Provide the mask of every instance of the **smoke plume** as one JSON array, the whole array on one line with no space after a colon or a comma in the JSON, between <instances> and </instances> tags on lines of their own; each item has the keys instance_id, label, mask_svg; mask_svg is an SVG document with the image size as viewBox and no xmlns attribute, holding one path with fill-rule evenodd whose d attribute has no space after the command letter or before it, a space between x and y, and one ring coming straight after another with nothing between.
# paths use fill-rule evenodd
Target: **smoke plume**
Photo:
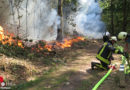
<instances>
[{"instance_id":1,"label":"smoke plume","mask_svg":"<svg viewBox=\"0 0 130 90\"><path fill-rule=\"evenodd\" d=\"M79 0L80 5L78 9L76 20L77 28L78 32L79 32L86 36L90 38L101 38L102 36L105 32L105 25L101 20L101 16L102 10L99 6L99 3L95 0Z\"/></svg>"}]
</instances>

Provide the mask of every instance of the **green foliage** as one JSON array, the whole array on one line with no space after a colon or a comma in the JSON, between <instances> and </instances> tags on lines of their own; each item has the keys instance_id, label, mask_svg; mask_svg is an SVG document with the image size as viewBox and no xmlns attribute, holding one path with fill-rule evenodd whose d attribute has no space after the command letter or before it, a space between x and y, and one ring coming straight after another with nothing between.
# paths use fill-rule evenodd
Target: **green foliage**
<instances>
[{"instance_id":1,"label":"green foliage","mask_svg":"<svg viewBox=\"0 0 130 90\"><path fill-rule=\"evenodd\" d=\"M101 7L104 9L108 9L110 6L110 0L104 0L106 1L101 1L99 2Z\"/></svg>"},{"instance_id":2,"label":"green foliage","mask_svg":"<svg viewBox=\"0 0 130 90\"><path fill-rule=\"evenodd\" d=\"M71 6L73 5L77 6L74 8L71 7L71 10L75 12L76 12L76 8L77 7L78 3L77 0L64 0L64 6L69 6L70 5Z\"/></svg>"},{"instance_id":3,"label":"green foliage","mask_svg":"<svg viewBox=\"0 0 130 90\"><path fill-rule=\"evenodd\" d=\"M72 4L77 5L77 0L64 0L64 4L74 3Z\"/></svg>"},{"instance_id":4,"label":"green foliage","mask_svg":"<svg viewBox=\"0 0 130 90\"><path fill-rule=\"evenodd\" d=\"M116 34L123 30L123 25L124 21L123 23L124 15L123 17L124 10L123 12L124 6L123 7L124 0L114 0L113 3L113 9L114 17L113 15L114 19L114 26L115 34ZM101 7L103 10L102 16L102 20L106 23L107 29L110 33L111 31L111 0L100 0L100 2L99 2ZM129 0L125 0L127 1L126 9L127 19L127 24L126 28L127 32L130 32L130 23L128 23L130 20L130 11L129 13L130 9L130 4Z\"/></svg>"}]
</instances>

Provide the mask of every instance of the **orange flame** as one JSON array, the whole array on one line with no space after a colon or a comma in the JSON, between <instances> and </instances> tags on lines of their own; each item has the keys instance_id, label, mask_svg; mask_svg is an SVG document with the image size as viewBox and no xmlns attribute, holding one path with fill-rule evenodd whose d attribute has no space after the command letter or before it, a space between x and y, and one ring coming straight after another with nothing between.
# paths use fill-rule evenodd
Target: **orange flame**
<instances>
[{"instance_id":1,"label":"orange flame","mask_svg":"<svg viewBox=\"0 0 130 90\"><path fill-rule=\"evenodd\" d=\"M20 40L14 39L16 40L13 39L14 35L14 34L7 32L5 33L3 28L4 27L0 26L0 43L1 41L3 45L7 44L8 43L10 45L14 44L22 48L24 48L22 40ZM64 39L63 42L55 42L57 47L64 48L71 47L74 42L84 41L84 37L77 37L77 38L66 40L68 39ZM46 43L47 44L43 47L42 45L41 47L39 43L38 48L32 48L32 50L36 50L37 52L41 52L39 51L46 49L49 51L52 51L53 47L54 46Z\"/></svg>"},{"instance_id":2,"label":"orange flame","mask_svg":"<svg viewBox=\"0 0 130 90\"><path fill-rule=\"evenodd\" d=\"M1 42L4 38L4 31L2 27L0 25L0 40Z\"/></svg>"},{"instance_id":3,"label":"orange flame","mask_svg":"<svg viewBox=\"0 0 130 90\"><path fill-rule=\"evenodd\" d=\"M52 51L52 45L45 45L44 48L45 48L49 51Z\"/></svg>"},{"instance_id":4,"label":"orange flame","mask_svg":"<svg viewBox=\"0 0 130 90\"><path fill-rule=\"evenodd\" d=\"M8 43L10 45L14 44L20 46L18 47L24 48L22 42L22 40L15 40L13 39L14 35L14 34L6 32L6 35L2 26L0 26L0 40L2 43L4 45Z\"/></svg>"},{"instance_id":5,"label":"orange flame","mask_svg":"<svg viewBox=\"0 0 130 90\"><path fill-rule=\"evenodd\" d=\"M64 39L62 43L60 42L56 42L56 46L57 46L64 49L64 48L71 47L74 42L84 41L85 38L83 37L76 37L78 38L67 40L68 39ZM45 45L45 46L44 49L45 47L48 51L52 51L53 46L51 45Z\"/></svg>"},{"instance_id":6,"label":"orange flame","mask_svg":"<svg viewBox=\"0 0 130 90\"><path fill-rule=\"evenodd\" d=\"M24 48L23 45L22 40L18 40L18 46L22 48Z\"/></svg>"}]
</instances>

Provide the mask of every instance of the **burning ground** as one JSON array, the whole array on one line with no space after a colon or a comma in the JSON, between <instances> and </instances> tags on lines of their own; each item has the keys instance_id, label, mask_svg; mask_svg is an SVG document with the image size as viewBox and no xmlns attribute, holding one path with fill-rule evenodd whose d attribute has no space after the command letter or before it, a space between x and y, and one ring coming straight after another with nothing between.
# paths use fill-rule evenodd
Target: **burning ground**
<instances>
[{"instance_id":1,"label":"burning ground","mask_svg":"<svg viewBox=\"0 0 130 90\"><path fill-rule=\"evenodd\" d=\"M45 56L45 54L40 57L41 58L37 57L30 59L29 58L25 59L21 59L17 57L14 58L10 56L11 57L7 57L6 55L1 54L1 61L2 63L0 65L1 68L0 71L4 77L7 81L9 80L16 83L16 84L20 84L24 82L24 83L29 81L37 79L37 77L40 77L52 72L56 70L56 68L57 68L61 67L65 65L65 66L70 63L77 60L80 57L78 56L82 56L82 51L85 52L90 50L90 52L93 52L92 48L97 46L94 44L99 44L95 41L92 42L88 40L83 40L85 41L80 41L72 44L72 47L62 49L58 49L54 50L56 51L55 55L53 52L46 52L48 55ZM84 54L85 56L85 53Z\"/></svg>"},{"instance_id":2,"label":"burning ground","mask_svg":"<svg viewBox=\"0 0 130 90\"><path fill-rule=\"evenodd\" d=\"M8 82L8 80L13 82L17 84L35 79L37 77L41 76L43 72L44 73L49 71L48 70L57 65L67 63L65 62L69 62L69 61L66 56L66 53L71 51L73 47L78 47L80 44L81 43L85 44L86 42L87 41L83 38L85 37L77 37L69 39L64 39L63 42L59 42L55 41L47 42L42 40L35 42L34 42L31 40L24 39L24 40L18 37L14 37L16 36L12 33L6 32L0 25L0 49L1 57L0 72L3 74L1 74ZM80 47L82 47L81 45Z\"/></svg>"},{"instance_id":3,"label":"burning ground","mask_svg":"<svg viewBox=\"0 0 130 90\"><path fill-rule=\"evenodd\" d=\"M35 55L38 54L43 55L47 53L56 52L55 51L55 50L67 48L71 47L73 43L80 42L78 41L83 41L85 40L84 37L76 37L72 39L65 39L61 42L54 41L50 42L47 42L43 40L40 40L36 42L34 42L31 40L25 39L23 40L19 37L14 37L16 36L12 33L6 32L5 31L2 27L1 25L0 28L0 38L1 50L0 52L5 54L9 56L13 54L17 54L13 56L17 56L17 57L21 55L23 55L27 57L28 59L28 55L31 53ZM9 53L5 51L7 50L11 51ZM45 51L46 53L44 53Z\"/></svg>"}]
</instances>

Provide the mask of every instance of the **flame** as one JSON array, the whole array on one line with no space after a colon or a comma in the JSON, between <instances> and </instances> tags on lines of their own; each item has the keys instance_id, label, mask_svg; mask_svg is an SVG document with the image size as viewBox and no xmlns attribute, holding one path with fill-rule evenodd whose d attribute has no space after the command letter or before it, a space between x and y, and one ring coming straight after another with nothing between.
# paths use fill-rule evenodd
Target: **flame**
<instances>
[{"instance_id":1,"label":"flame","mask_svg":"<svg viewBox=\"0 0 130 90\"><path fill-rule=\"evenodd\" d=\"M49 51L52 51L52 45L45 45L44 48L45 48Z\"/></svg>"},{"instance_id":2,"label":"flame","mask_svg":"<svg viewBox=\"0 0 130 90\"><path fill-rule=\"evenodd\" d=\"M66 39L63 40L63 42L56 42L56 46L57 46L64 49L64 48L71 47L74 42L84 41L85 38L83 37L76 37L78 38L68 40ZM45 45L45 46L44 49L45 47L48 51L52 51L53 47L52 45Z\"/></svg>"},{"instance_id":3,"label":"flame","mask_svg":"<svg viewBox=\"0 0 130 90\"><path fill-rule=\"evenodd\" d=\"M23 41L22 40L18 40L13 38L14 36L15 35L6 31L6 33L1 25L0 27L0 42L4 45L8 43L10 45L14 44L15 45L20 46L18 47L24 48L23 43ZM73 39L71 39L67 40L69 39L64 39L63 42L55 42L55 46L57 47L64 48L62 49L69 47L71 47L74 42L84 41L84 37L77 37ZM54 42L50 44L49 45L46 41L45 44L46 42L45 46L41 46L40 43L37 48L32 47L31 49L33 50L31 51L35 51L39 52L45 49L49 50L47 51L52 51L53 47L53 44Z\"/></svg>"},{"instance_id":4,"label":"flame","mask_svg":"<svg viewBox=\"0 0 130 90\"><path fill-rule=\"evenodd\" d=\"M2 27L0 25L0 40L1 42L4 38L4 31Z\"/></svg>"},{"instance_id":5,"label":"flame","mask_svg":"<svg viewBox=\"0 0 130 90\"><path fill-rule=\"evenodd\" d=\"M18 46L22 48L24 48L23 45L22 40L18 40Z\"/></svg>"},{"instance_id":6,"label":"flame","mask_svg":"<svg viewBox=\"0 0 130 90\"><path fill-rule=\"evenodd\" d=\"M15 35L6 31L5 33L4 30L2 26L0 26L0 40L3 45L7 44L12 45L13 44L17 45L22 48L24 48L23 45L23 44L22 40L14 40L13 38L14 36Z\"/></svg>"},{"instance_id":7,"label":"flame","mask_svg":"<svg viewBox=\"0 0 130 90\"><path fill-rule=\"evenodd\" d=\"M74 42L84 41L85 38L83 37L77 37L77 38L66 40L68 39L64 39L63 42L55 42L55 46L58 47L62 48L63 49L69 47L71 47ZM46 41L46 45L43 47L39 45L38 46L37 52L39 52L39 50L42 50L47 49L48 51L52 51L52 50L54 46L53 45L54 41L53 43L49 43L49 45ZM34 49L35 48L31 49L34 50Z\"/></svg>"}]
</instances>

